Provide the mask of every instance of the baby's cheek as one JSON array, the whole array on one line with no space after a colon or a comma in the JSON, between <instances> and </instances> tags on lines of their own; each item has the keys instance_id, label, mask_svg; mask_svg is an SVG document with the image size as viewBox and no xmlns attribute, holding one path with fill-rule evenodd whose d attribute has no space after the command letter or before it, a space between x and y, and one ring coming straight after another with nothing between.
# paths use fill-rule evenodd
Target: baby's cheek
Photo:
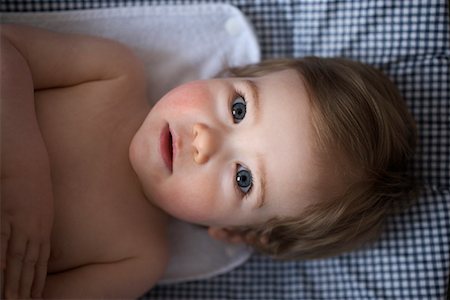
<instances>
[{"instance_id":1,"label":"baby's cheek","mask_svg":"<svg viewBox=\"0 0 450 300\"><path fill-rule=\"evenodd\" d=\"M177 183L177 185L172 187L168 190L166 206L167 211L174 216L183 220L190 222L203 224L204 222L208 223L215 214L217 209L215 201L216 197L213 187L210 185L199 184L199 180L189 180L196 176L191 175L191 178L185 178Z\"/></svg>"},{"instance_id":2,"label":"baby's cheek","mask_svg":"<svg viewBox=\"0 0 450 300\"><path fill-rule=\"evenodd\" d=\"M162 100L166 102L171 108L180 112L202 109L206 107L210 101L211 95L208 89L207 85L200 81L196 81L182 85L174 89L167 94Z\"/></svg>"}]
</instances>

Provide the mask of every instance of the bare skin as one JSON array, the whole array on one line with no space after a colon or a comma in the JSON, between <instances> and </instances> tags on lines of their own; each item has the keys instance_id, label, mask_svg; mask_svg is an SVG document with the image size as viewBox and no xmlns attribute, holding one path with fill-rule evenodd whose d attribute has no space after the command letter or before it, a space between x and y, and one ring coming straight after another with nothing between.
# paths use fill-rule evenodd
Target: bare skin
<instances>
[{"instance_id":1,"label":"bare skin","mask_svg":"<svg viewBox=\"0 0 450 300\"><path fill-rule=\"evenodd\" d=\"M167 262L165 214L150 203L144 195L129 162L128 149L131 140L150 109L145 97L146 91L142 71L131 52L113 42L100 39L51 33L26 27L4 26L2 30L3 57L18 50L14 55L20 60L22 54L31 74L33 86L23 86L27 82L2 83L2 126L2 145L10 135L12 140L22 132L4 117L11 110L7 100L18 96L6 88L17 84L16 91L29 88L32 99L23 100L34 103L38 131L29 135L40 135L44 143L41 153L27 153L16 159L17 149L10 149L3 145L2 166L2 222L2 279L6 298L28 298L32 297L57 298L106 298L111 297L136 298L148 291L162 274ZM41 178L42 185L31 189L20 181L27 169L13 161L19 161L29 155L31 161L43 162L30 175L30 180ZM23 241L40 240L42 244L50 244L51 255L44 251L31 255ZM90 42L90 47L84 52L70 53L70 43ZM26 221L35 218L38 224L47 224L36 230ZM23 123L32 122L26 119L19 113L15 118ZM39 276L44 266L49 276ZM21 269L21 260L32 267ZM20 71L16 63L9 71ZM33 209L24 210L19 208L31 205ZM32 151L37 143L28 145ZM114 56L114 64L110 64L111 56ZM27 46L33 47L33 52L28 51ZM25 136L18 137L27 141Z\"/></svg>"}]
</instances>

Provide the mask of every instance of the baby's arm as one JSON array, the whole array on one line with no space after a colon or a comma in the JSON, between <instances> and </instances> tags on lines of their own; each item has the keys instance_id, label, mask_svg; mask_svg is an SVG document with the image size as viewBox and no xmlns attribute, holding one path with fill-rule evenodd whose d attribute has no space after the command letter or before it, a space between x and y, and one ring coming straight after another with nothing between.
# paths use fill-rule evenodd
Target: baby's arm
<instances>
[{"instance_id":1,"label":"baby's arm","mask_svg":"<svg viewBox=\"0 0 450 300\"><path fill-rule=\"evenodd\" d=\"M53 197L48 154L38 125L34 107L34 98L32 77L27 63L20 51L7 37L6 29L2 27L1 44L1 80L0 84L1 106L0 112L1 158L1 249L2 291L3 296L15 298L26 298L39 296L42 292L44 286L47 270L47 264L50 253L50 239L53 216Z\"/></svg>"}]
</instances>

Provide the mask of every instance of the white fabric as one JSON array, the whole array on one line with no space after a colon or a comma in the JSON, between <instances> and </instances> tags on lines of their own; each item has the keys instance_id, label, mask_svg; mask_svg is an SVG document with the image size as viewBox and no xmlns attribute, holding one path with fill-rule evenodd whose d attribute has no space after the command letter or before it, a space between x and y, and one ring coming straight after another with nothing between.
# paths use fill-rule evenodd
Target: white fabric
<instances>
[{"instance_id":1,"label":"white fabric","mask_svg":"<svg viewBox=\"0 0 450 300\"><path fill-rule=\"evenodd\" d=\"M2 14L2 23L11 22L32 25L57 31L90 34L118 40L132 48L145 64L149 85L149 101L155 102L170 89L182 83L192 80L210 78L225 68L260 61L260 52L256 37L248 21L238 9L228 4L199 4L178 6L170 5L164 6L126 7L110 9L86 10L62 12L36 13L14 13ZM251 254L251 250L245 246L230 245L210 239L205 229L182 222L173 220L170 226L171 259L166 274L159 283L169 283L206 278L227 272L246 261Z\"/></svg>"}]
</instances>

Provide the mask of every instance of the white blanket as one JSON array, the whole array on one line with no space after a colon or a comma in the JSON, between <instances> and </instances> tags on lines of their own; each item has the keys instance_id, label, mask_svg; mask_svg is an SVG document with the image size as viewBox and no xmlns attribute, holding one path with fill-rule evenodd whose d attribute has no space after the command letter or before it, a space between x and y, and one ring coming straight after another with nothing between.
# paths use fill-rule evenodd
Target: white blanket
<instances>
[{"instance_id":1,"label":"white blanket","mask_svg":"<svg viewBox=\"0 0 450 300\"><path fill-rule=\"evenodd\" d=\"M146 66L149 86L149 101L153 103L173 87L190 80L210 78L226 67L256 62L260 60L260 52L256 37L248 21L238 9L228 4L199 4L197 5L178 5L127 7L107 9L41 13L10 13L2 14L1 23L12 22L36 26L62 32L71 32L95 35L115 39L133 48ZM251 254L251 250L244 246L230 245L210 239L205 229L179 221L173 220L170 226L171 259L165 275L159 283L169 283L208 278L231 270L246 261Z\"/></svg>"}]
</instances>

